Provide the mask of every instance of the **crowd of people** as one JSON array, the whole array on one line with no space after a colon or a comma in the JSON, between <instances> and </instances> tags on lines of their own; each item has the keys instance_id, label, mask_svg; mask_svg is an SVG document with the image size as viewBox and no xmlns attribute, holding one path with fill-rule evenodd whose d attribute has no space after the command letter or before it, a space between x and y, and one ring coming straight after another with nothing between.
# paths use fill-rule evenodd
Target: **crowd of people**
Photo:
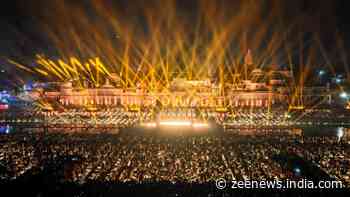
<instances>
[{"instance_id":1,"label":"crowd of people","mask_svg":"<svg viewBox=\"0 0 350 197\"><path fill-rule=\"evenodd\" d=\"M0 148L0 163L2 167L1 179L15 179L34 169L42 169L50 165L58 165L57 159L71 158L71 162L63 167L64 180L80 183L85 183L90 181L111 182L117 182L121 183L128 182L141 183L158 182L181 183L204 183L213 182L221 177L230 180L243 180L296 179L300 176L287 169L273 158L284 153L297 155L309 162L318 166L333 178L341 181L346 186L350 186L350 145L345 141L330 137L308 137L281 135L243 136L231 134L218 134L194 136L160 136L144 133L124 132L117 134L96 134L53 132L44 134L34 134L22 133L1 135L0 140L2 144Z\"/></svg>"},{"instance_id":2,"label":"crowd of people","mask_svg":"<svg viewBox=\"0 0 350 197\"><path fill-rule=\"evenodd\" d=\"M324 137L314 137L310 139L303 141L302 146L294 146L295 151L304 158L308 160L313 162L323 170L333 177L339 180L348 185L350 185L350 155L349 144L340 144L337 140Z\"/></svg>"}]
</instances>

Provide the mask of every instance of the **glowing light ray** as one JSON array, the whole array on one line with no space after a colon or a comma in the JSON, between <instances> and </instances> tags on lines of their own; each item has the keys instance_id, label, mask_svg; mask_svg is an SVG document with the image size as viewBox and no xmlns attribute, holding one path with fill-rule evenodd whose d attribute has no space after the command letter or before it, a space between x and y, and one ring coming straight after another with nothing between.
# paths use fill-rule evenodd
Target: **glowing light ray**
<instances>
[{"instance_id":1,"label":"glowing light ray","mask_svg":"<svg viewBox=\"0 0 350 197\"><path fill-rule=\"evenodd\" d=\"M34 73L34 71L26 66L14 61L10 59L7 59L8 62L12 64L21 69L31 73Z\"/></svg>"},{"instance_id":2,"label":"glowing light ray","mask_svg":"<svg viewBox=\"0 0 350 197\"><path fill-rule=\"evenodd\" d=\"M58 1L52 4L58 6L52 11L62 17L56 19L48 12L48 17L43 26L59 55L59 60L50 59L40 56L36 58L37 70L20 64L17 68L44 76L51 80L57 78L61 81L77 80L80 84L86 80L96 87L112 73L118 73L124 88L136 87L138 82L142 83L146 91L152 91L157 88L165 92L170 92L168 88L172 78L181 77L191 80L203 79L217 71L220 84L231 83L235 88L243 78L237 74L243 73L242 60L248 48L254 50L254 64L250 69L263 68L272 63L280 63L276 56L285 55L291 71L298 70L293 59L296 51L301 58L299 63L301 74L295 77L289 86L292 93L288 101L290 105L303 105L303 91L305 83L309 82L314 62L316 62L316 52L311 50L304 53L307 43L301 41L295 45L289 44L290 35L296 23L286 27L278 25L273 28L277 13L273 10L264 19L253 17L262 15L261 3L249 1L244 1L235 12L219 12L224 5L207 1L200 2L198 15L194 17L193 27L189 28L189 24L184 17L178 15L176 1L167 1L163 4L155 6L161 11L155 13L153 8L137 8L137 12L142 13L146 21L142 23L145 28L139 28L140 22L135 19L124 19L122 10L113 10L109 4L98 0L94 0L89 3L90 12L86 13L83 9L74 7L68 2L61 3ZM97 12L96 20L90 20L91 12ZM187 95L194 96L195 91L187 90ZM322 57L328 61L324 50ZM329 61L328 66L333 67ZM129 8L131 12L136 10Z\"/></svg>"},{"instance_id":3,"label":"glowing light ray","mask_svg":"<svg viewBox=\"0 0 350 197\"><path fill-rule=\"evenodd\" d=\"M48 76L50 74L48 73L47 72L43 70L38 68L34 68L35 71L45 76Z\"/></svg>"},{"instance_id":4,"label":"glowing light ray","mask_svg":"<svg viewBox=\"0 0 350 197\"><path fill-rule=\"evenodd\" d=\"M57 77L61 79L61 80L65 78L63 77L57 72L55 68L54 69L51 63L50 65L49 61L46 61L43 57L39 56L37 56L38 60L37 58L37 63L47 70L48 71L52 73Z\"/></svg>"}]
</instances>

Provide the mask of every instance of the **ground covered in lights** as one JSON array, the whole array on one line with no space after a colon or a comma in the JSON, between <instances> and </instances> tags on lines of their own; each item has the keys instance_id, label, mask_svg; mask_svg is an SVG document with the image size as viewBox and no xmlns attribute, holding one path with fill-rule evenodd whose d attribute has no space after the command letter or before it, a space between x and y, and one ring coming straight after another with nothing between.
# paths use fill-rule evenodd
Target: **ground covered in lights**
<instances>
[{"instance_id":1,"label":"ground covered in lights","mask_svg":"<svg viewBox=\"0 0 350 197\"><path fill-rule=\"evenodd\" d=\"M32 134L26 133L6 134L0 136L2 146L0 151L1 155L1 191L9 191L14 197L24 192L28 196L114 196L118 194L138 195L154 194L160 196L229 196L236 195L248 196L271 192L257 189L247 190L227 188L223 190L216 189L215 182L217 178L224 177L231 181L232 177L238 180L244 179L259 180L276 178L281 179L295 179L306 178L316 181L321 179L328 180L342 180L344 185L349 184L350 164L349 144L342 140L329 136L314 136L304 137L281 134L253 136L240 136L235 134L214 132L205 134L169 136L135 130L117 134L105 134L69 133L57 132L44 135L40 133ZM301 195L312 193L318 196L324 196L339 189L317 190L291 190L281 189L268 195L273 196L281 196L286 194Z\"/></svg>"}]
</instances>

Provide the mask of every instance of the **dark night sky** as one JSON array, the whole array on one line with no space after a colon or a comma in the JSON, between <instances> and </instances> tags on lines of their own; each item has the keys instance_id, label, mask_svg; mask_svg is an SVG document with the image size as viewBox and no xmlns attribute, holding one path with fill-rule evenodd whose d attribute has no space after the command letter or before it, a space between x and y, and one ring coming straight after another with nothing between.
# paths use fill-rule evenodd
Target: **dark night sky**
<instances>
[{"instance_id":1,"label":"dark night sky","mask_svg":"<svg viewBox=\"0 0 350 197\"><path fill-rule=\"evenodd\" d=\"M350 31L350 21L349 14L350 2L347 0L295 0L291 1L281 1L282 7L280 11L280 15L283 20L290 21L298 18L305 23L300 27L305 29L303 31L320 32L323 39L325 41L332 39L332 34L337 31L346 38ZM30 34L33 42L41 38L35 38L35 34L37 30L34 26L36 22L36 11L46 9L47 4L51 1L35 0L4 0L2 5L0 8L0 21L2 28L0 36L1 42L1 53L10 45L15 44L14 40L21 44L20 38L16 37L16 32L20 32L26 34ZM147 0L117 0L116 3L118 7L135 6L150 6ZM197 1L178 0L179 10L193 11ZM229 8L238 1L232 0L220 0L216 2L224 4ZM83 5L86 0L78 0L77 3ZM274 8L269 7L270 3L267 3L267 11ZM161 1L151 1L154 2L163 2Z\"/></svg>"},{"instance_id":2,"label":"dark night sky","mask_svg":"<svg viewBox=\"0 0 350 197\"><path fill-rule=\"evenodd\" d=\"M300 27L304 32L319 32L322 40L327 48L331 48L334 37L336 32L349 43L350 26L349 15L350 2L346 0L295 0L291 1L282 1L282 9L279 10L281 19L287 22L295 20L303 21ZM37 0L5 0L0 9L0 22L2 29L0 35L0 52L2 56L11 55L9 48L15 50L24 46L22 45L29 45L34 48L43 44L43 37L37 33L41 29L36 27L37 18L41 16L36 14L36 12L45 9L49 1ZM127 6L150 6L147 0L136 0L132 1L126 0L120 0L115 4L122 9ZM196 6L196 1L178 0L179 10L185 10L187 13L193 11ZM220 3L225 4L226 7L231 7L238 1L232 0L219 0ZM76 1L79 4L83 5L86 0ZM274 8L269 7L269 1L267 0L267 11ZM26 38L21 37L20 34L26 35Z\"/></svg>"},{"instance_id":3,"label":"dark night sky","mask_svg":"<svg viewBox=\"0 0 350 197\"><path fill-rule=\"evenodd\" d=\"M338 62L338 56L334 54L335 38L340 38L345 45L345 53L349 52L346 48L350 48L350 19L349 15L350 5L350 0L287 0L283 1L277 0L265 0L267 6L261 9L268 13L272 10L277 13L276 17L288 24L297 21L299 30L305 33L317 33L320 37L321 42L333 62ZM7 57L18 59L30 59L36 51L44 52L49 54L53 47L49 44L45 34L41 31L39 23L42 11L48 9L47 5L51 2L47 0L7 0L2 2L0 9L0 23L1 27L0 38L0 46L1 68L6 70L11 74L11 68L4 61ZM119 10L124 10L124 7L149 7L163 1L131 0L121 0L113 3ZM189 21L194 20L191 16L191 12L195 12L198 1L177 0L178 11L186 13ZM217 3L222 5L230 11L235 12L235 4L239 1L231 0L218 0ZM73 1L78 6L84 6L87 0ZM277 8L271 7L271 2L279 2L280 7ZM125 17L130 17L138 11L129 13L125 12ZM105 0L108 2L112 0Z\"/></svg>"}]
</instances>

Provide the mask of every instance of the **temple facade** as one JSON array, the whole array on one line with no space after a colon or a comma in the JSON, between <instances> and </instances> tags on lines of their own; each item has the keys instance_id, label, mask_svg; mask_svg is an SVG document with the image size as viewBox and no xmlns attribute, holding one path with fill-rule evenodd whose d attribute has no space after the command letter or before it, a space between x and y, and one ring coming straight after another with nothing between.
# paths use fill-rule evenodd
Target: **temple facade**
<instances>
[{"instance_id":1,"label":"temple facade","mask_svg":"<svg viewBox=\"0 0 350 197\"><path fill-rule=\"evenodd\" d=\"M277 78L260 79L267 74L258 68L252 72L251 79L235 84L226 84L222 85L212 82L208 79L200 80L188 80L180 78L176 78L170 83L170 87L161 91L150 91L141 87L131 88L124 88L112 86L108 78L105 84L98 88L88 88L74 87L72 82L59 83L57 90L50 90L41 89L35 90L30 93L32 98L42 99L56 101L65 106L77 107L90 106L109 107L118 106L153 107L159 105L166 107L198 107L202 108L239 107L268 107L276 104L288 106L289 95L289 91L286 85L284 84L285 80ZM280 75L287 77L283 70Z\"/></svg>"},{"instance_id":2,"label":"temple facade","mask_svg":"<svg viewBox=\"0 0 350 197\"><path fill-rule=\"evenodd\" d=\"M169 87L158 90L151 90L144 87L144 84L137 84L134 88L126 87L122 87L120 79L117 74L112 74L105 80L105 84L97 88L81 87L74 86L73 82L56 83L56 88L52 89L39 88L30 92L30 97L34 99L42 99L52 101L60 104L66 107L82 107L86 106L111 107L116 107L120 106L137 108L142 107L154 107L158 106L167 107L223 108L243 107L264 108L274 106L302 106L305 102L322 100L326 98L330 104L331 95L327 87L317 87L308 88L304 87L300 95L295 94L293 87L293 73L289 70L281 69L276 65L271 65L267 71L253 66L253 58L249 49L244 59L243 70L242 74L236 74L233 78L238 80L232 83L220 82L216 82L219 80L211 80L215 73L209 73L208 78L200 80L188 80L184 78L175 78L170 82Z\"/></svg>"}]
</instances>

